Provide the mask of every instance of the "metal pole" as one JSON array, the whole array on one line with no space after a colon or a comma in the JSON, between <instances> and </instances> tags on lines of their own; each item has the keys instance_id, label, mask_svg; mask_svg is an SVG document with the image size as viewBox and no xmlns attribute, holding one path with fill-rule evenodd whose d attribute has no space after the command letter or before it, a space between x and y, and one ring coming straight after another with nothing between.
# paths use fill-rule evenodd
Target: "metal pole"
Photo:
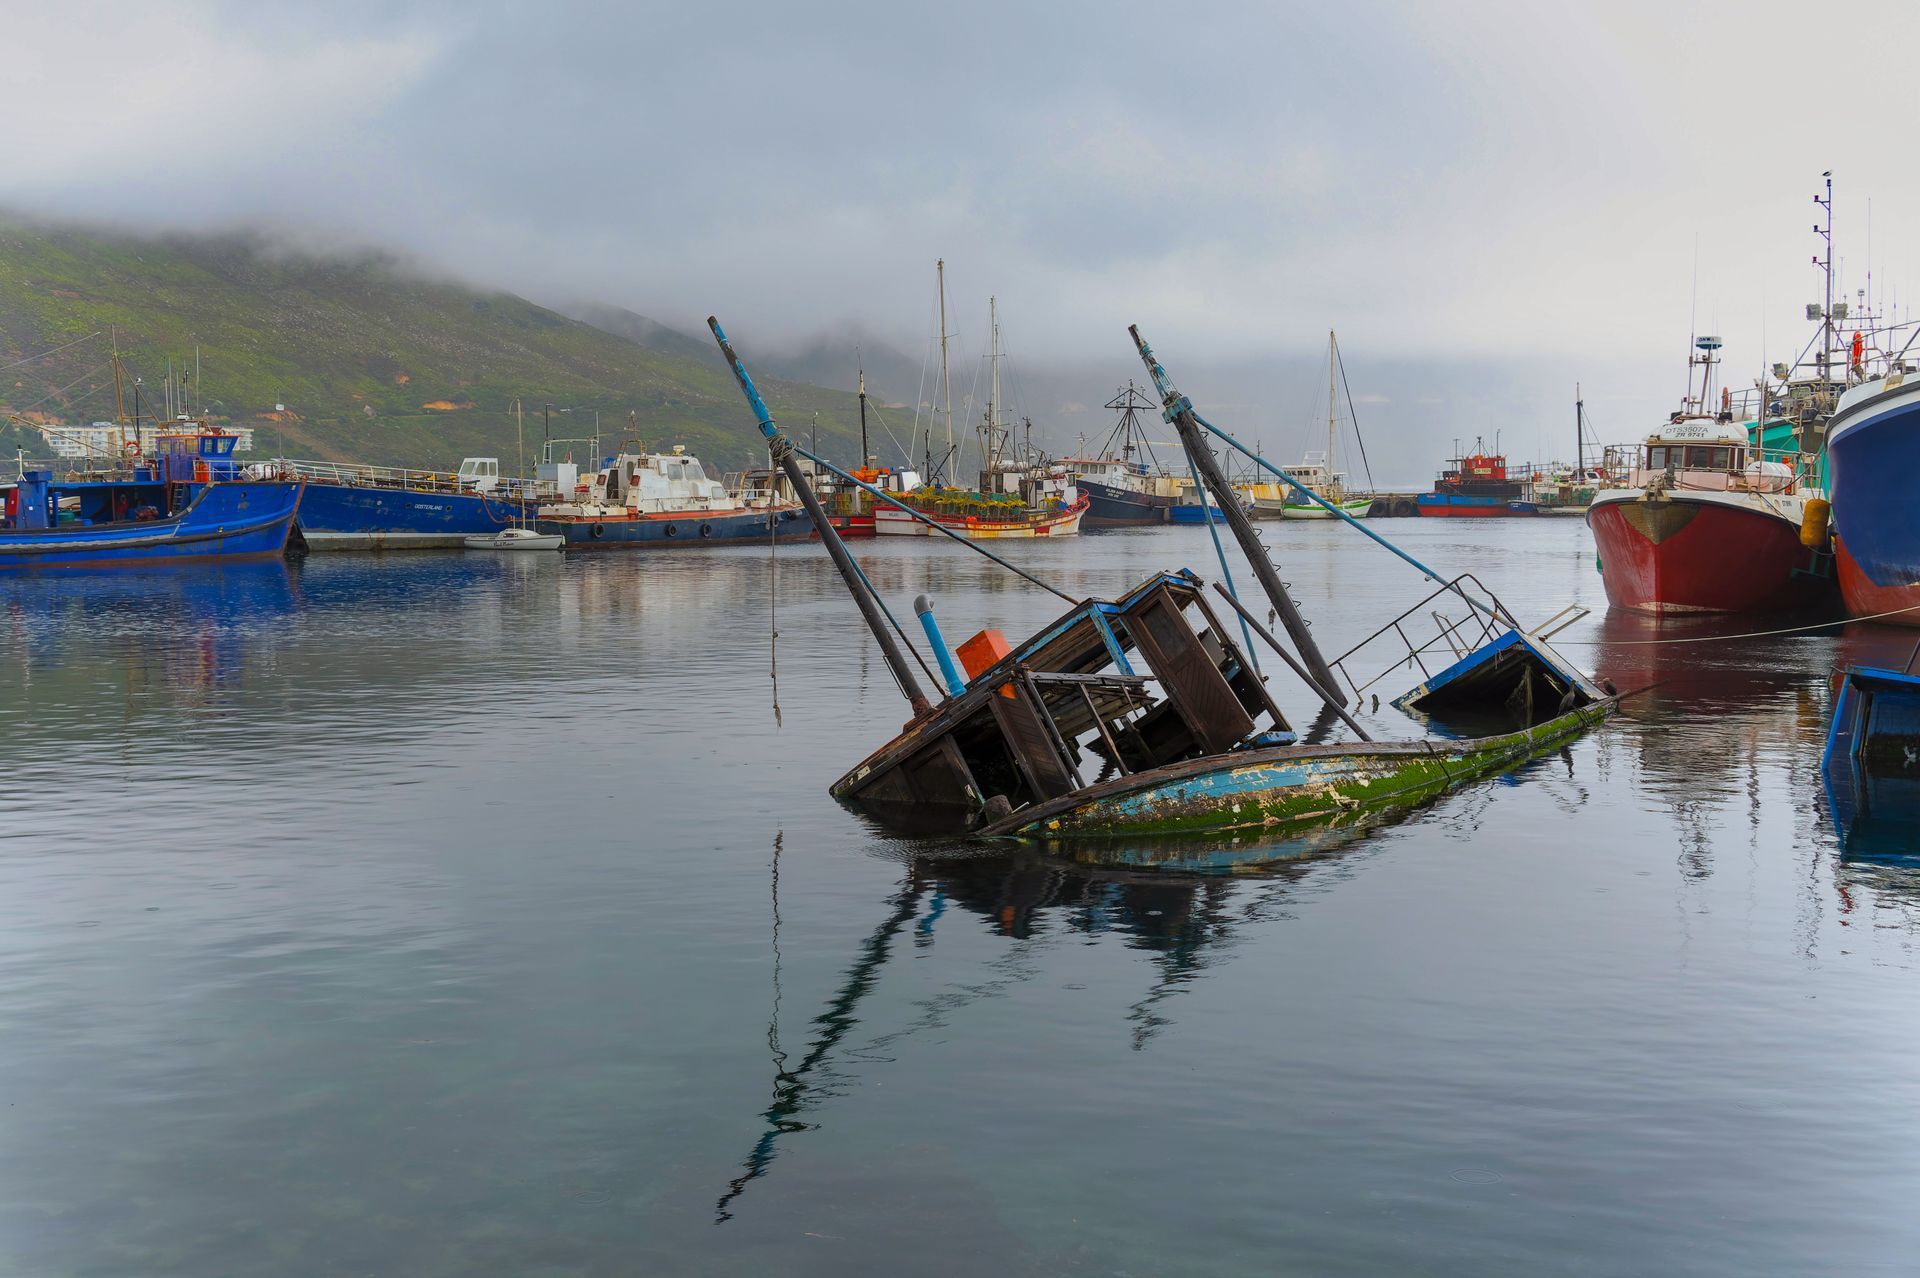
<instances>
[{"instance_id":1,"label":"metal pole","mask_svg":"<svg viewBox=\"0 0 1920 1278\"><path fill-rule=\"evenodd\" d=\"M951 394L948 351L948 340L944 294L944 259L939 259L936 263L939 312L942 393L945 403L947 454L950 459L954 448L953 403ZM931 425L929 425L929 450L930 455ZM927 482L932 482L933 476L930 472Z\"/></svg>"},{"instance_id":2,"label":"metal pole","mask_svg":"<svg viewBox=\"0 0 1920 1278\"><path fill-rule=\"evenodd\" d=\"M882 620L877 604L802 470L790 441L778 429L765 402L715 317L709 316L708 323L757 420L760 431L768 441L772 460L782 469L813 521L816 529L882 651L884 657L916 717L927 713L931 707L905 658Z\"/></svg>"},{"instance_id":3,"label":"metal pole","mask_svg":"<svg viewBox=\"0 0 1920 1278\"><path fill-rule=\"evenodd\" d=\"M864 384L864 373L863 368L859 370L858 385L858 394L860 417L861 441L861 452L859 466L863 469L870 464L867 416L867 395Z\"/></svg>"},{"instance_id":4,"label":"metal pole","mask_svg":"<svg viewBox=\"0 0 1920 1278\"><path fill-rule=\"evenodd\" d=\"M1134 325L1128 329L1162 400L1164 416L1177 430L1190 459L1216 500L1244 553L1311 674L1310 680L1327 699L1339 699L1337 681L1292 599L1288 595L1249 517L1239 504L1195 417L1191 401L1179 393Z\"/></svg>"},{"instance_id":5,"label":"metal pole","mask_svg":"<svg viewBox=\"0 0 1920 1278\"><path fill-rule=\"evenodd\" d=\"M1583 445L1584 441L1584 431L1583 427L1584 413L1583 398L1578 384L1576 384L1576 463L1575 478L1576 486L1583 481L1584 463Z\"/></svg>"}]
</instances>

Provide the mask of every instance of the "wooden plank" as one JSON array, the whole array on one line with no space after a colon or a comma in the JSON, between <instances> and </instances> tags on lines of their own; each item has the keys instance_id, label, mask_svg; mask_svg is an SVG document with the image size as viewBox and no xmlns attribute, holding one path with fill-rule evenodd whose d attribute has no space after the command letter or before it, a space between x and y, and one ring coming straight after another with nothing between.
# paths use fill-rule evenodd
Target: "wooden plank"
<instances>
[{"instance_id":1,"label":"wooden plank","mask_svg":"<svg viewBox=\"0 0 1920 1278\"><path fill-rule=\"evenodd\" d=\"M1255 723L1164 586L1139 601L1123 615L1130 634L1180 716L1207 754L1227 751L1254 732Z\"/></svg>"},{"instance_id":2,"label":"wooden plank","mask_svg":"<svg viewBox=\"0 0 1920 1278\"><path fill-rule=\"evenodd\" d=\"M1071 792L1080 787L1055 747L1051 735L1039 717L1045 710L1035 706L1028 688L1017 682L1012 685L1013 697L994 696L989 703L1014 760L1038 799L1051 799Z\"/></svg>"}]
</instances>

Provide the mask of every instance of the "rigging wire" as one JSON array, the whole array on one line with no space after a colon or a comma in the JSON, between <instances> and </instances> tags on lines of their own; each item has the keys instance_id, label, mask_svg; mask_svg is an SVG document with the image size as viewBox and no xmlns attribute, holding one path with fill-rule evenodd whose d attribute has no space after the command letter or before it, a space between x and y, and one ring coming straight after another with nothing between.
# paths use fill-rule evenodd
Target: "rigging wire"
<instances>
[{"instance_id":1,"label":"rigging wire","mask_svg":"<svg viewBox=\"0 0 1920 1278\"><path fill-rule=\"evenodd\" d=\"M1036 577L971 540L931 519L884 491L849 474L838 467L794 444L795 452L831 473L912 516L916 520L971 549L1018 576L1075 606L1085 601L1075 598ZM865 576L856 562L854 566L865 582ZM887 612L889 622L893 621L892 614ZM899 630L898 622L894 622L895 630Z\"/></svg>"},{"instance_id":2,"label":"rigging wire","mask_svg":"<svg viewBox=\"0 0 1920 1278\"><path fill-rule=\"evenodd\" d=\"M1344 366L1344 359L1339 355L1337 343L1333 345L1333 359L1337 362L1340 379L1348 401L1350 419L1362 458L1369 491L1377 487L1371 473L1363 438L1357 420L1357 414ZM1333 459L1329 457L1329 469Z\"/></svg>"},{"instance_id":3,"label":"rigging wire","mask_svg":"<svg viewBox=\"0 0 1920 1278\"><path fill-rule=\"evenodd\" d=\"M95 367L72 382L49 393L17 410L20 413L30 411L38 406L58 397L90 378L109 370L112 366L110 362ZM97 387L81 397L75 402L83 402L88 397L104 387Z\"/></svg>"},{"instance_id":4,"label":"rigging wire","mask_svg":"<svg viewBox=\"0 0 1920 1278\"><path fill-rule=\"evenodd\" d=\"M74 339L61 345L39 353L25 357L8 364L0 365L0 370L11 369L51 355L102 335L102 331L97 330L82 337Z\"/></svg>"},{"instance_id":5,"label":"rigging wire","mask_svg":"<svg viewBox=\"0 0 1920 1278\"><path fill-rule=\"evenodd\" d=\"M1589 639L1555 640L1555 645L1608 647L1625 646L1655 646L1715 642L1805 633L1836 628L1854 622L1871 621L1920 611L1920 604L1862 616L1851 617L1794 627L1736 634L1681 637L1667 639L1623 640Z\"/></svg>"},{"instance_id":6,"label":"rigging wire","mask_svg":"<svg viewBox=\"0 0 1920 1278\"><path fill-rule=\"evenodd\" d=\"M768 517L769 544L769 647L770 665L769 672L772 694L772 708L777 730L783 725L778 689L777 645L778 637L777 603L779 583L777 549L777 518ZM778 836L776 836L775 852L776 900L776 918L777 914L777 878Z\"/></svg>"}]
</instances>

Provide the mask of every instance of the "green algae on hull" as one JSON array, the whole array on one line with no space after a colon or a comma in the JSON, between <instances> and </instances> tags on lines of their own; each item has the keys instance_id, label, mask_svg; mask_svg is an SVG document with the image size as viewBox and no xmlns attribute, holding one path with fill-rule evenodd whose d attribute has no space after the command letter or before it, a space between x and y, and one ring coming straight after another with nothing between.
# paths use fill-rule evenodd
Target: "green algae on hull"
<instances>
[{"instance_id":1,"label":"green algae on hull","mask_svg":"<svg viewBox=\"0 0 1920 1278\"><path fill-rule=\"evenodd\" d=\"M1606 716L1612 701L1575 710L1525 730L1445 745L1425 741L1358 746L1285 747L1244 753L1230 761L1198 760L1121 778L1021 812L981 833L1044 839L1074 839L1166 834L1201 834L1338 822L1366 813L1418 804L1466 783L1537 757Z\"/></svg>"}]
</instances>

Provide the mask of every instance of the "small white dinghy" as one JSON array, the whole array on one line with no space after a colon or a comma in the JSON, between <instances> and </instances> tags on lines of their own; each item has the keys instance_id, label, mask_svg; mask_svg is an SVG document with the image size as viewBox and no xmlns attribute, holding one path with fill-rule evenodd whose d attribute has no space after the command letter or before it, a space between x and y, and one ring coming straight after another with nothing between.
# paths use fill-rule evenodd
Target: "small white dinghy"
<instances>
[{"instance_id":1,"label":"small white dinghy","mask_svg":"<svg viewBox=\"0 0 1920 1278\"><path fill-rule=\"evenodd\" d=\"M467 536L462 540L467 549L503 551L552 551L561 549L565 538L559 534L543 534L525 527L507 527L492 533Z\"/></svg>"}]
</instances>

